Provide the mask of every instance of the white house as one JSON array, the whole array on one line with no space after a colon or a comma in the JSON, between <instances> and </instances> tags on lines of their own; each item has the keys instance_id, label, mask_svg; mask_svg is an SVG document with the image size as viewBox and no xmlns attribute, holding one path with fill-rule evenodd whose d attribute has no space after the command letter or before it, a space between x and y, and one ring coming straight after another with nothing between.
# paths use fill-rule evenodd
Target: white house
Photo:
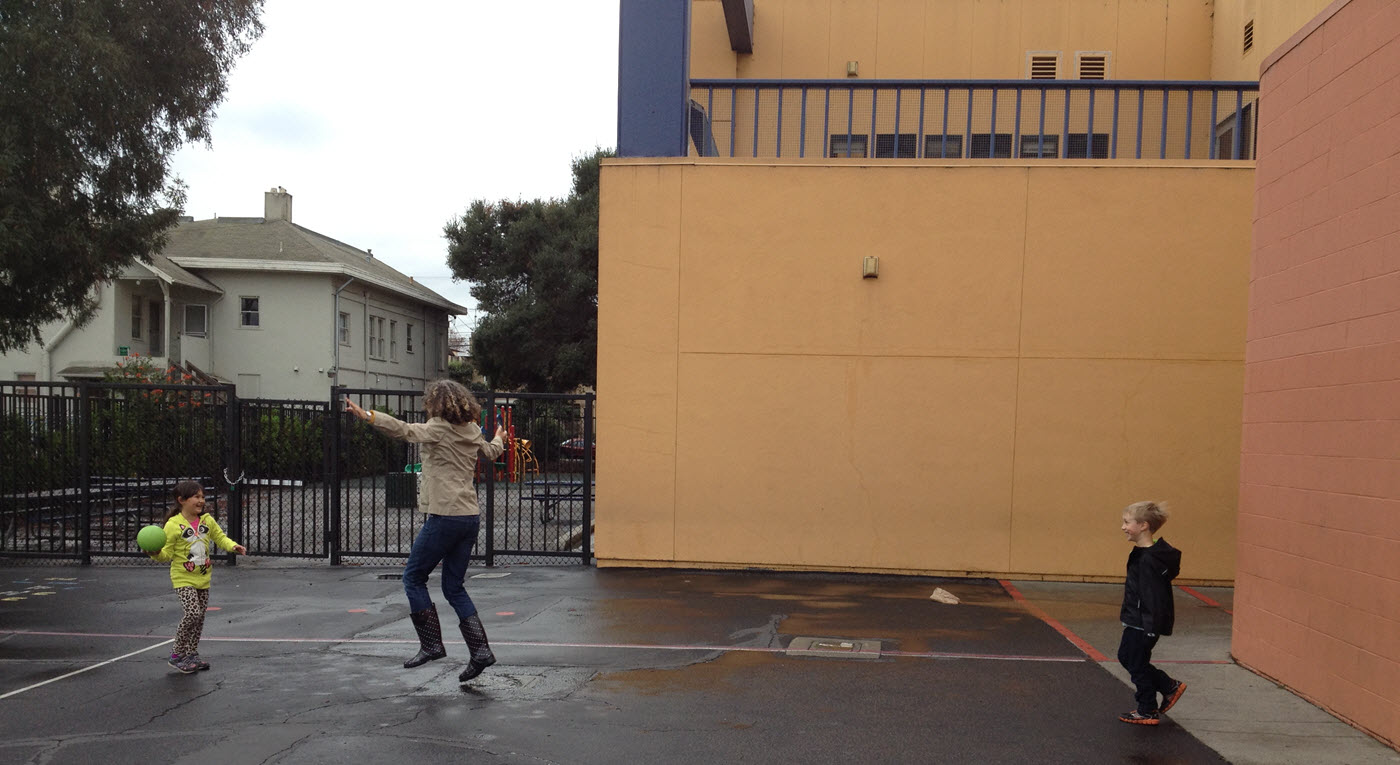
<instances>
[{"instance_id":1,"label":"white house","mask_svg":"<svg viewBox=\"0 0 1400 765\"><path fill-rule=\"evenodd\" d=\"M264 217L185 219L171 232L166 248L149 263L135 262L113 282L98 286L101 306L90 323L78 329L69 321L44 328L41 345L0 356L0 380L94 380L130 354L153 357L159 366L177 365L236 384L240 398L325 399L332 384L369 388L421 388L427 380L445 375L448 355L448 317L468 312L364 251L292 223L292 196L280 187L266 192Z\"/></svg>"}]
</instances>

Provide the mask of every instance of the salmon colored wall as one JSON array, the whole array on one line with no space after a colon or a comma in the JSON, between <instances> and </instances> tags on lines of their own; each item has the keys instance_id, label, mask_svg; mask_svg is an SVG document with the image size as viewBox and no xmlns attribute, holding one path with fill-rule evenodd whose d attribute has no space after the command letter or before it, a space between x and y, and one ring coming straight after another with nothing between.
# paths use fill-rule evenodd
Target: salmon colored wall
<instances>
[{"instance_id":1,"label":"salmon colored wall","mask_svg":"<svg viewBox=\"0 0 1400 765\"><path fill-rule=\"evenodd\" d=\"M1337 2L1266 62L1261 82L1264 121L1260 124L1240 495L1239 549L1232 650L1236 658L1395 745L1400 742L1400 3L1384 0Z\"/></svg>"},{"instance_id":2,"label":"salmon colored wall","mask_svg":"<svg viewBox=\"0 0 1400 765\"><path fill-rule=\"evenodd\" d=\"M1185 578L1225 582L1232 576L1252 170L1206 162L1106 166L1070 161L1054 166L988 161L913 166L893 161L791 164L670 160L614 160L603 168L600 233L599 429L597 555L601 565L754 566L841 570L1012 574L1116 580L1126 552L1116 528L1121 507L1141 498L1169 499L1178 510L1165 534L1186 552ZM880 256L879 279L860 278L864 255Z\"/></svg>"},{"instance_id":3,"label":"salmon colored wall","mask_svg":"<svg viewBox=\"0 0 1400 765\"><path fill-rule=\"evenodd\" d=\"M1061 51L1061 78L1075 79L1075 51L1111 52L1111 79L1209 79L1212 22L1210 2L1144 2L1140 0L754 0L754 53L737 55L730 49L720 0L693 0L691 72L693 78L846 78L846 61L858 61L861 79L1018 79L1027 77L1027 51Z\"/></svg>"}]
</instances>

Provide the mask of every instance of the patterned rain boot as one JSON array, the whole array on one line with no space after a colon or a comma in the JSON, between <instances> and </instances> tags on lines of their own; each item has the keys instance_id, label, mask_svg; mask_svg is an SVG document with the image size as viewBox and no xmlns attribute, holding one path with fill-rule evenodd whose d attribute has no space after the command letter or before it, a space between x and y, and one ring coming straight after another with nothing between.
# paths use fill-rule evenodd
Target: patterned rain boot
<instances>
[{"instance_id":1,"label":"patterned rain boot","mask_svg":"<svg viewBox=\"0 0 1400 765\"><path fill-rule=\"evenodd\" d=\"M403 663L404 668L413 668L433 660L444 658L446 654L442 636L440 623L435 605L421 611L413 612L409 614L420 641L420 650L415 656Z\"/></svg>"},{"instance_id":2,"label":"patterned rain boot","mask_svg":"<svg viewBox=\"0 0 1400 765\"><path fill-rule=\"evenodd\" d=\"M478 616L474 614L460 622L460 628L465 641L469 649L470 659L468 666L459 674L459 682L464 683L480 675L482 671L497 662L489 646L485 630Z\"/></svg>"}]
</instances>

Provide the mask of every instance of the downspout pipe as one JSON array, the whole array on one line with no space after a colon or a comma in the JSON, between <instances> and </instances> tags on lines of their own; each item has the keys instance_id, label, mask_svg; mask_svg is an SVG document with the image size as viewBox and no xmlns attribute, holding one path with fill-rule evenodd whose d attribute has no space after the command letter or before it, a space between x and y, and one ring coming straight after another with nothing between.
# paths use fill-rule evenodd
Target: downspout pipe
<instances>
[{"instance_id":1,"label":"downspout pipe","mask_svg":"<svg viewBox=\"0 0 1400 765\"><path fill-rule=\"evenodd\" d=\"M54 378L52 354L71 331L75 328L76 322L69 318L50 341L41 345L42 351L45 380L52 382Z\"/></svg>"},{"instance_id":2,"label":"downspout pipe","mask_svg":"<svg viewBox=\"0 0 1400 765\"><path fill-rule=\"evenodd\" d=\"M332 333L333 363L331 370L334 378L333 386L341 384L338 376L339 356L339 345L338 336L339 294L354 281L354 277L350 277L347 281L333 292Z\"/></svg>"}]
</instances>

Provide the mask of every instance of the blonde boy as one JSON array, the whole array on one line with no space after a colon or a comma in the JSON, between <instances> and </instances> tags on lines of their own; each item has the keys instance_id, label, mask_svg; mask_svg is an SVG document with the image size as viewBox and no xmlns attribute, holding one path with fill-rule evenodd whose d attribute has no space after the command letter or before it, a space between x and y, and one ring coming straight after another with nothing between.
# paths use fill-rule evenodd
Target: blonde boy
<instances>
[{"instance_id":1,"label":"blonde boy","mask_svg":"<svg viewBox=\"0 0 1400 765\"><path fill-rule=\"evenodd\" d=\"M1118 653L1118 661L1129 673L1135 688L1136 708L1119 716L1120 721L1132 724L1159 725L1160 715L1176 704L1186 687L1186 683L1175 680L1151 664L1152 651L1160 637L1171 634L1174 622L1174 602L1171 582L1180 571L1181 553L1161 538L1152 539L1167 519L1168 511L1164 504L1150 501L1130 504L1122 513L1122 531L1134 545L1127 562L1124 596L1120 616L1124 629ZM1161 704L1156 700L1159 693L1164 697Z\"/></svg>"}]
</instances>

